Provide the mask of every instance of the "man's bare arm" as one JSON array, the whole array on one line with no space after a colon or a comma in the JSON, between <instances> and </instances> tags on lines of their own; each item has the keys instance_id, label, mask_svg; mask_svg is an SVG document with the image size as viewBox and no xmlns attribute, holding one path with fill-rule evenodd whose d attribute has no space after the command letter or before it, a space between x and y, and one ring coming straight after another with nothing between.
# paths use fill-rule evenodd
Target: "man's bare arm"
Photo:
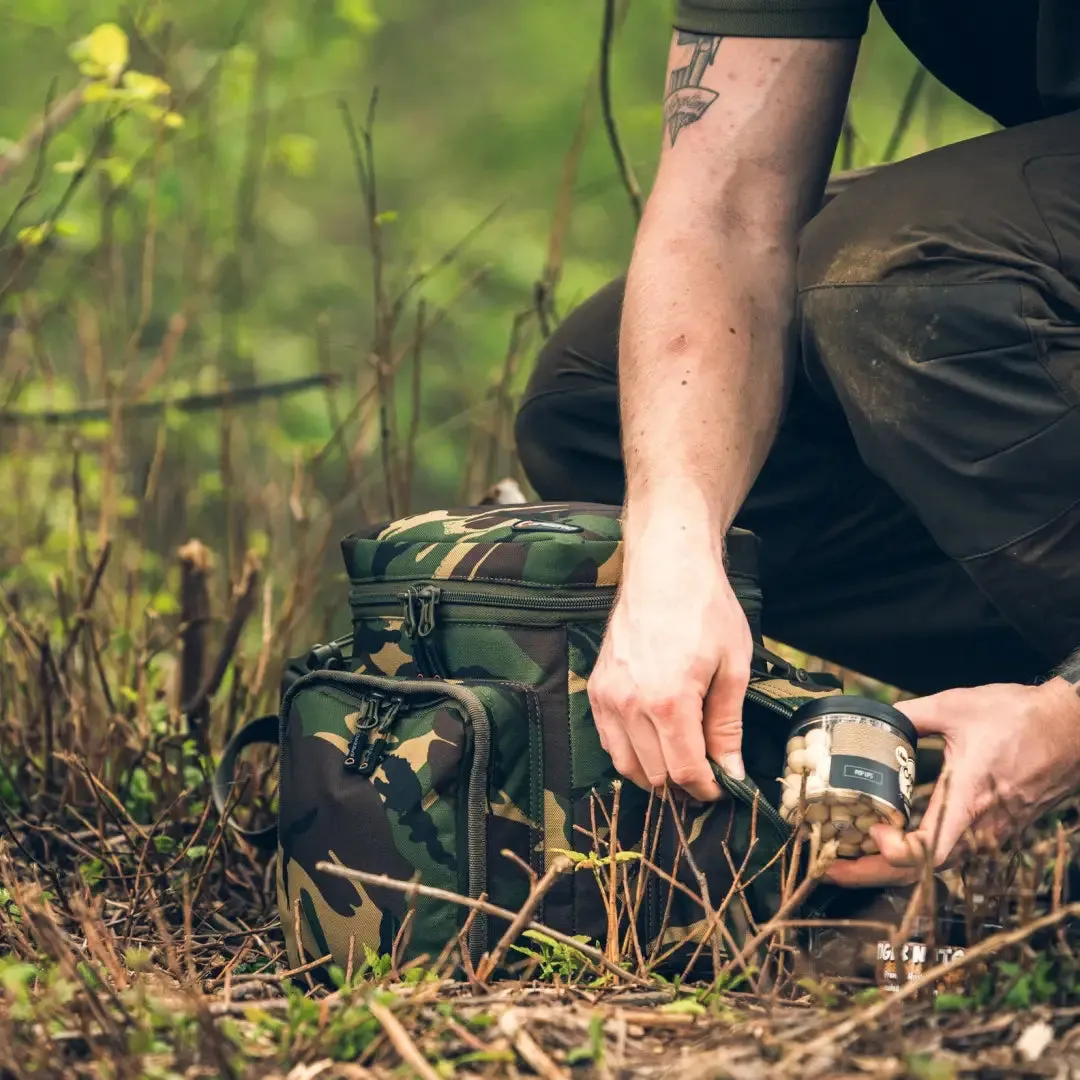
<instances>
[{"instance_id":1,"label":"man's bare arm","mask_svg":"<svg viewBox=\"0 0 1080 1080\"><path fill-rule=\"evenodd\" d=\"M620 370L630 523L635 529L651 506L682 505L689 494L715 535L726 531L765 458L781 412L794 300L795 245L798 231L818 207L837 140L858 42L708 37L676 32L672 46L665 111L665 141L659 173L639 233L629 275L621 336Z\"/></svg>"},{"instance_id":2,"label":"man's bare arm","mask_svg":"<svg viewBox=\"0 0 1080 1080\"><path fill-rule=\"evenodd\" d=\"M790 356L797 233L819 204L836 143L857 50L857 42L722 38L677 33L673 43L665 109L665 143L659 174L640 228L627 284L620 347L622 430L627 473L626 556L622 587L588 691L600 736L619 771L642 786L655 787L670 779L701 799L721 794L706 756L741 777L741 713L752 649L749 628L722 568L722 541L771 445L782 410Z\"/></svg>"}]
</instances>

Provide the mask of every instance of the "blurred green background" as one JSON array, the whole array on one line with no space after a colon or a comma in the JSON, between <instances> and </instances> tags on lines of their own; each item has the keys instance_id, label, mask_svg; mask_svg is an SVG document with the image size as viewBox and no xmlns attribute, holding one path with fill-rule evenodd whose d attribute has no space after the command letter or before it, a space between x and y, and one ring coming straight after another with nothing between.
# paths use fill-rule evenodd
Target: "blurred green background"
<instances>
[{"instance_id":1,"label":"blurred green background","mask_svg":"<svg viewBox=\"0 0 1080 1080\"><path fill-rule=\"evenodd\" d=\"M508 418L544 331L543 320L526 315L546 266L560 269L547 325L625 268L635 225L598 112L596 82L603 0L219 0L215 3L3 0L0 42L0 163L81 80L71 47L103 24L116 24L127 39L129 69L163 80L164 91L80 103L43 149L0 177L0 387L4 414L108 402L113 418L45 425L22 416L0 422L0 585L48 593L107 539L124 541L123 568L155 597L165 585L176 546L195 535L224 556L228 580L236 581L245 549L271 560L283 590L298 550L334 565L333 542L366 516L476 498L493 479L514 471ZM672 0L631 0L614 46L612 96L629 158L647 189L657 156ZM851 110L851 165L880 161L917 65L876 14L862 51ZM373 135L386 309L414 272L435 271L404 299L393 333L375 317L368 218L340 105L362 126L373 89L380 91ZM148 419L119 413L119 406L286 379L322 371L340 375L339 385L203 413L172 408ZM899 149L900 157L989 129L990 122L928 79ZM567 160L584 115L580 160ZM465 239L451 263L439 261Z\"/></svg>"}]
</instances>

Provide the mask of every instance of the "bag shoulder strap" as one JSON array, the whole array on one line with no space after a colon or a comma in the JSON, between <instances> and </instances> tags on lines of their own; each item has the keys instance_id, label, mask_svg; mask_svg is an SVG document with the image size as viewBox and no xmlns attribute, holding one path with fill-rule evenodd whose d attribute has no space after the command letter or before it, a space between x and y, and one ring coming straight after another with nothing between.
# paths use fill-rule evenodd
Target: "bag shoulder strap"
<instances>
[{"instance_id":1,"label":"bag shoulder strap","mask_svg":"<svg viewBox=\"0 0 1080 1080\"><path fill-rule=\"evenodd\" d=\"M279 717L275 714L268 714L252 721L235 733L228 743L214 774L212 785L212 797L219 815L224 817L235 782L236 767L240 754L247 748L254 745L279 745ZM245 829L230 819L228 823L235 833L259 849L270 850L277 846L278 830L276 824L260 829Z\"/></svg>"}]
</instances>

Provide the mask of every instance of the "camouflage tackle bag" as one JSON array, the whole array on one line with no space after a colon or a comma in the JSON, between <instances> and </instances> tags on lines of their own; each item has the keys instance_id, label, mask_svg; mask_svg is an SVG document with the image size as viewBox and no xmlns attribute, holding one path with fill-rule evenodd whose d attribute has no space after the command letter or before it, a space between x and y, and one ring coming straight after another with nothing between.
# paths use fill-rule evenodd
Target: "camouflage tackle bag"
<instances>
[{"instance_id":1,"label":"camouflage tackle bag","mask_svg":"<svg viewBox=\"0 0 1080 1080\"><path fill-rule=\"evenodd\" d=\"M467 923L467 908L335 876L317 868L323 862L425 884L517 911L530 893L530 875L541 877L561 854L574 865L549 888L534 918L557 930L603 943L613 934L638 957L679 969L695 954L710 960L708 921L694 867L704 874L713 907L725 902L737 874L744 887L724 911L726 941L742 943L779 904L779 852L790 832L776 811L786 734L794 708L813 697L839 692L766 652L761 646L755 536L739 529L728 535L728 576L755 634L755 661L744 712L745 783L716 774L731 796L711 805L659 799L619 780L592 721L586 688L619 580L623 548L618 508L585 504L534 504L424 513L349 536L341 543L349 580L353 634L288 665L279 717L260 720L242 731L225 755L215 788L220 804L227 798L235 757L244 744L274 735L280 744L277 876L281 917L292 963L329 954L342 966L369 950L436 959ZM500 920L473 917L465 950L475 964L506 928Z\"/></svg>"}]
</instances>

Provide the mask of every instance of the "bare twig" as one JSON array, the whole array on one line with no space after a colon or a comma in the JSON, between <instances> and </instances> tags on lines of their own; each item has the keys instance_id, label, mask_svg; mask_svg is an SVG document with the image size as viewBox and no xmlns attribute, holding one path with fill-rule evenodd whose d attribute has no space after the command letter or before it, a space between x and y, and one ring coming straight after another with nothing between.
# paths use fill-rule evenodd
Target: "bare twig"
<instances>
[{"instance_id":1,"label":"bare twig","mask_svg":"<svg viewBox=\"0 0 1080 1080\"><path fill-rule=\"evenodd\" d=\"M423 885L417 882L402 881L385 875L373 874L344 867L334 863L318 862L315 868L321 872L371 885L395 890L409 896L423 896L468 907L513 923L517 913L482 900L476 900L445 890ZM601 951L538 922L530 921L525 928L543 934L580 953L620 979L640 986L650 986L649 981L610 963Z\"/></svg>"},{"instance_id":2,"label":"bare twig","mask_svg":"<svg viewBox=\"0 0 1080 1080\"><path fill-rule=\"evenodd\" d=\"M229 388L219 392L195 394L172 400L167 399L118 405L117 409L124 417L141 417L158 416L169 410L185 412L199 412L246 405L272 398L280 398L312 389L337 385L341 378L336 375L318 374L276 382ZM106 405L60 411L47 409L39 412L0 411L0 426L24 425L28 424L63 425L112 419L116 410Z\"/></svg>"},{"instance_id":3,"label":"bare twig","mask_svg":"<svg viewBox=\"0 0 1080 1080\"><path fill-rule=\"evenodd\" d=\"M241 579L234 591L233 609L214 665L192 698L181 706L181 711L185 713L194 727L197 718L204 713L210 699L218 689L228 669L244 626L256 603L260 562L250 551L245 558Z\"/></svg>"},{"instance_id":4,"label":"bare twig","mask_svg":"<svg viewBox=\"0 0 1080 1080\"><path fill-rule=\"evenodd\" d=\"M914 74L905 93L897 119L881 158L882 163L889 163L894 160L909 129L927 78L927 69L920 65Z\"/></svg>"},{"instance_id":5,"label":"bare twig","mask_svg":"<svg viewBox=\"0 0 1080 1080\"><path fill-rule=\"evenodd\" d=\"M530 1068L545 1080L568 1080L569 1073L559 1068L551 1058L527 1031L522 1014L519 1010L511 1008L499 1017L499 1028L510 1041L516 1051Z\"/></svg>"},{"instance_id":6,"label":"bare twig","mask_svg":"<svg viewBox=\"0 0 1080 1080\"><path fill-rule=\"evenodd\" d=\"M640 221L643 210L643 200L640 187L622 143L614 115L611 98L611 58L616 28L628 9L628 3L624 3L621 14L616 14L617 0L605 0L601 47L600 76L600 88L602 112L609 139L623 185L627 193L636 220Z\"/></svg>"},{"instance_id":7,"label":"bare twig","mask_svg":"<svg viewBox=\"0 0 1080 1080\"><path fill-rule=\"evenodd\" d=\"M509 947L532 921L532 916L539 906L544 896L560 877L573 867L571 861L564 856L557 856L542 877L533 886L527 899L490 954L482 959L477 971L477 980L482 983L486 982L498 967Z\"/></svg>"},{"instance_id":8,"label":"bare twig","mask_svg":"<svg viewBox=\"0 0 1080 1080\"><path fill-rule=\"evenodd\" d=\"M368 998L367 1007L371 1014L378 1021L405 1064L407 1065L424 1080L441 1080L440 1076L425 1058L402 1024L386 1006L381 1004L373 998Z\"/></svg>"}]
</instances>

